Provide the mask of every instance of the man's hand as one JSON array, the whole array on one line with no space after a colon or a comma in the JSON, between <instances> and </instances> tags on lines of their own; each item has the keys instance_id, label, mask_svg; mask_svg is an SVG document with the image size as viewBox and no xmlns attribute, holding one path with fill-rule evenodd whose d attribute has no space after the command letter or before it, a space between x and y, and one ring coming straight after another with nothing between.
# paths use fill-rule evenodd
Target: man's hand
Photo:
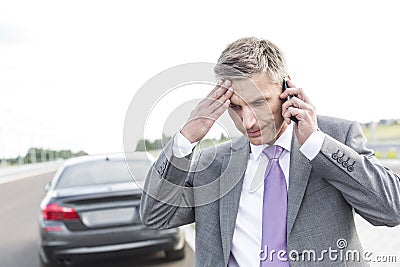
<instances>
[{"instance_id":1,"label":"man's hand","mask_svg":"<svg viewBox=\"0 0 400 267\"><path fill-rule=\"evenodd\" d=\"M303 89L297 87L288 79L288 87L280 96L281 99L285 99L289 96L295 96L285 102L282 106L282 115L286 123L291 124L290 116L294 116L298 119L298 123L294 126L295 133L300 144L302 145L314 131L318 128L316 115L314 106L313 106L308 98L305 94Z\"/></svg>"},{"instance_id":2,"label":"man's hand","mask_svg":"<svg viewBox=\"0 0 400 267\"><path fill-rule=\"evenodd\" d=\"M231 86L231 80L225 80L225 82L220 81L217 85L197 106L191 113L189 118L181 130L181 134L185 137L192 143L199 141L206 135L214 123L225 111L229 107L230 103L230 98L233 93L233 89L229 86Z\"/></svg>"}]
</instances>

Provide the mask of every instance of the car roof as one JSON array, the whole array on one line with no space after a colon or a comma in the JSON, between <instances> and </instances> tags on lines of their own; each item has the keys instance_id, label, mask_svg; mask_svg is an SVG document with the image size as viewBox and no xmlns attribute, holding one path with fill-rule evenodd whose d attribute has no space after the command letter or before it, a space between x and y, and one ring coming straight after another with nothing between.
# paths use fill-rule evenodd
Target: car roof
<instances>
[{"instance_id":1,"label":"car roof","mask_svg":"<svg viewBox=\"0 0 400 267\"><path fill-rule=\"evenodd\" d=\"M144 160L152 162L154 162L154 157L150 154L146 152L128 152L124 153L118 152L120 153L109 153L103 154L89 155L81 156L69 159L65 161L64 166L66 167L84 163L89 163L99 161L109 160L110 161L116 161L135 160Z\"/></svg>"}]
</instances>

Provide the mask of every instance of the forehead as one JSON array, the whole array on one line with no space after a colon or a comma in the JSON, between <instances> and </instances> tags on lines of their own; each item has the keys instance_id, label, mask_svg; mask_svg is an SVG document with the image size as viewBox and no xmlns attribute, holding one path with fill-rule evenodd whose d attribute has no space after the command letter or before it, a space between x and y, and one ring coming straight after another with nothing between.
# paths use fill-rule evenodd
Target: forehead
<instances>
[{"instance_id":1,"label":"forehead","mask_svg":"<svg viewBox=\"0 0 400 267\"><path fill-rule=\"evenodd\" d=\"M241 101L239 100L251 101L256 99L260 97L268 98L273 97L281 93L281 85L277 83L270 80L267 74L258 74L246 79L232 79L232 85L234 93L231 99L234 102Z\"/></svg>"}]
</instances>

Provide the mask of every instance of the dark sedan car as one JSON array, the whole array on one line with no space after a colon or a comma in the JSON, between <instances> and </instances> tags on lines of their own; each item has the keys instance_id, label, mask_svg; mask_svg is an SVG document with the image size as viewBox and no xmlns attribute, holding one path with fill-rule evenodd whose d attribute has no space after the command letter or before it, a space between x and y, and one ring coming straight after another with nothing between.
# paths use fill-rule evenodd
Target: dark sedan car
<instances>
[{"instance_id":1,"label":"dark sedan car","mask_svg":"<svg viewBox=\"0 0 400 267\"><path fill-rule=\"evenodd\" d=\"M134 152L125 157L123 154L98 156L86 156L68 160L57 172L51 182L46 187L46 194L41 203L41 214L39 218L40 232L40 241L39 254L42 266L57 266L70 265L83 259L133 253L133 251L148 252L164 250L168 259L179 259L184 257L185 238L182 230L178 228L163 230L152 230L142 224L139 217L139 206L141 195L141 189L132 177L139 183L143 182L152 163L144 152Z\"/></svg>"}]
</instances>

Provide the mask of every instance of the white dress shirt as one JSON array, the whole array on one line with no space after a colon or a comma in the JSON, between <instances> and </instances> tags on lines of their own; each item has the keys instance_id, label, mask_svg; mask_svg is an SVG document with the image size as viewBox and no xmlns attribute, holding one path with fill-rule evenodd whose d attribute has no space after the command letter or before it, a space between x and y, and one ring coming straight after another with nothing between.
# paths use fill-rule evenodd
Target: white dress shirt
<instances>
[{"instance_id":1,"label":"white dress shirt","mask_svg":"<svg viewBox=\"0 0 400 267\"><path fill-rule=\"evenodd\" d=\"M261 249L262 219L263 192L264 186L263 182L265 169L268 163L268 159L262 151L268 146L267 144L261 145L254 145L250 143L251 150L246 171L244 177L235 228L232 242L231 255L228 266L230 267L243 266L259 266L260 261L259 256ZM291 143L293 128L293 123L291 123L274 144L282 147L285 149L279 161L285 177L287 188L288 188L290 176L289 172ZM316 156L320 150L326 134L316 130L299 149L310 161ZM182 157L190 154L196 143L191 144L182 134L178 133L174 138L173 152L175 156Z\"/></svg>"}]
</instances>

